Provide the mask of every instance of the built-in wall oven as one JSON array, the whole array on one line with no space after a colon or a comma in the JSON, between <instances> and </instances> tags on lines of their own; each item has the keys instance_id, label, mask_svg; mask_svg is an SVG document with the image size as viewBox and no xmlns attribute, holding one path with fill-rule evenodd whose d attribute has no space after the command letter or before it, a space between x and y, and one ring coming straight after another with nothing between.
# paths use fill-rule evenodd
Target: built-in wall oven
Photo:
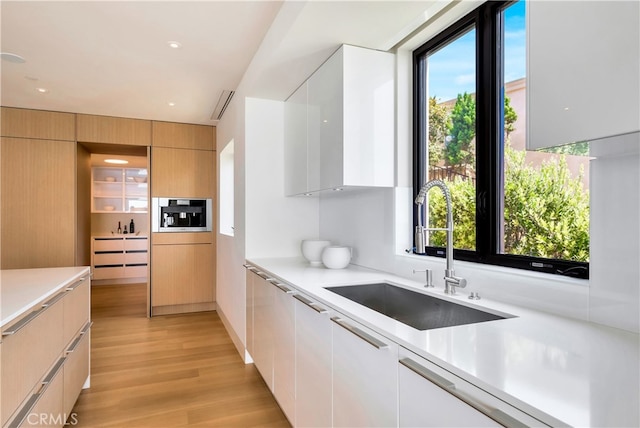
<instances>
[{"instance_id":1,"label":"built-in wall oven","mask_svg":"<svg viewBox=\"0 0 640 428\"><path fill-rule=\"evenodd\" d=\"M203 232L212 231L212 199L201 199L169 197L167 198L152 198L152 232Z\"/></svg>"}]
</instances>

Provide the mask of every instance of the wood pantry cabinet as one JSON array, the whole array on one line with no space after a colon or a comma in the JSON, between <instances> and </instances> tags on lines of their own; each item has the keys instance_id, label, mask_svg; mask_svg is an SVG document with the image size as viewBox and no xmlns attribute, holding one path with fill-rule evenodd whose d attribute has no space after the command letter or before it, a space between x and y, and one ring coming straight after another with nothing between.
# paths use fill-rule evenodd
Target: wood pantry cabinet
<instances>
[{"instance_id":1,"label":"wood pantry cabinet","mask_svg":"<svg viewBox=\"0 0 640 428\"><path fill-rule=\"evenodd\" d=\"M156 147L151 148L151 188L153 197L203 198L212 198L215 193L215 151L210 151Z\"/></svg>"},{"instance_id":2,"label":"wood pantry cabinet","mask_svg":"<svg viewBox=\"0 0 640 428\"><path fill-rule=\"evenodd\" d=\"M15 108L1 107L1 124L0 128L2 136L32 139L37 139L67 141L76 141L76 115L71 113L53 112L49 111Z\"/></svg>"},{"instance_id":3,"label":"wood pantry cabinet","mask_svg":"<svg viewBox=\"0 0 640 428\"><path fill-rule=\"evenodd\" d=\"M147 277L148 255L148 239L144 236L137 236L133 235L129 236L122 236L92 237L92 268L94 280L134 278L139 278L143 279Z\"/></svg>"},{"instance_id":4,"label":"wood pantry cabinet","mask_svg":"<svg viewBox=\"0 0 640 428\"><path fill-rule=\"evenodd\" d=\"M178 313L215 310L215 246L212 232L197 232L195 233L153 233L151 251L151 316Z\"/></svg>"},{"instance_id":5,"label":"wood pantry cabinet","mask_svg":"<svg viewBox=\"0 0 640 428\"><path fill-rule=\"evenodd\" d=\"M4 249L0 264L1 269L15 269L40 267L75 266L76 255L76 143L70 141L1 137L1 239Z\"/></svg>"},{"instance_id":6,"label":"wood pantry cabinet","mask_svg":"<svg viewBox=\"0 0 640 428\"><path fill-rule=\"evenodd\" d=\"M153 138L152 143L153 147L163 147L187 149L212 151L216 148L215 137L215 127L180 123L164 122L153 121L152 124L152 132Z\"/></svg>"},{"instance_id":7,"label":"wood pantry cabinet","mask_svg":"<svg viewBox=\"0 0 640 428\"><path fill-rule=\"evenodd\" d=\"M85 275L14 320L2 330L1 391L1 425L12 427L38 425L63 426L89 376L90 346L90 290L89 269Z\"/></svg>"},{"instance_id":8,"label":"wood pantry cabinet","mask_svg":"<svg viewBox=\"0 0 640 428\"><path fill-rule=\"evenodd\" d=\"M140 146L151 146L151 121L147 120L82 114L77 114L77 141L81 142L114 144Z\"/></svg>"}]
</instances>

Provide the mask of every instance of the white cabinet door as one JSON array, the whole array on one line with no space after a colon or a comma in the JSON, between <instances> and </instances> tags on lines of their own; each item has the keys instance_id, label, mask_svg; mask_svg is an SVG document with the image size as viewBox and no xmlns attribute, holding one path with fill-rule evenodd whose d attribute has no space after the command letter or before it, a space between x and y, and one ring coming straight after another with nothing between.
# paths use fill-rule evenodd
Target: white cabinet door
<instances>
[{"instance_id":1,"label":"white cabinet door","mask_svg":"<svg viewBox=\"0 0 640 428\"><path fill-rule=\"evenodd\" d=\"M273 393L281 408L291 423L295 422L295 308L292 290L286 286L274 281L271 285L275 290L274 307L273 316L274 345Z\"/></svg>"},{"instance_id":2,"label":"white cabinet door","mask_svg":"<svg viewBox=\"0 0 640 428\"><path fill-rule=\"evenodd\" d=\"M319 138L317 143L318 157L310 159L310 163L315 162L319 171L319 181L317 188L310 188L310 190L320 190L341 187L343 183L343 112L343 78L342 74L343 64L342 51L338 51L327 60L308 80L309 129L309 135Z\"/></svg>"},{"instance_id":3,"label":"white cabinet door","mask_svg":"<svg viewBox=\"0 0 640 428\"><path fill-rule=\"evenodd\" d=\"M329 317L330 313L327 309L302 295L296 295L295 310L296 327L295 331L296 349L295 353L296 363L296 396L295 411L296 415L295 426L300 427L314 427L323 428L332 426L332 324Z\"/></svg>"},{"instance_id":4,"label":"white cabinet door","mask_svg":"<svg viewBox=\"0 0 640 428\"><path fill-rule=\"evenodd\" d=\"M271 391L273 391L274 341L274 320L275 288L265 278L256 273L253 283L254 322L253 359L256 367L262 376Z\"/></svg>"},{"instance_id":5,"label":"white cabinet door","mask_svg":"<svg viewBox=\"0 0 640 428\"><path fill-rule=\"evenodd\" d=\"M344 45L319 67L299 89L291 95L285 104L285 191L288 196L351 186L393 187L394 180L394 54ZM306 147L298 143L306 137Z\"/></svg>"},{"instance_id":6,"label":"white cabinet door","mask_svg":"<svg viewBox=\"0 0 640 428\"><path fill-rule=\"evenodd\" d=\"M285 105L285 147L284 145L285 157L285 195L289 196L302 194L308 191L307 167L308 163L307 141L308 137L307 132L307 82L305 82L286 100Z\"/></svg>"},{"instance_id":7,"label":"white cabinet door","mask_svg":"<svg viewBox=\"0 0 640 428\"><path fill-rule=\"evenodd\" d=\"M640 3L636 1L595 1L581 2L579 6L573 1L531 1L527 3L527 105L528 148L533 149L601 138L640 130L640 65L638 52L640 52Z\"/></svg>"},{"instance_id":8,"label":"white cabinet door","mask_svg":"<svg viewBox=\"0 0 640 428\"><path fill-rule=\"evenodd\" d=\"M436 365L403 348L399 348L398 381L399 427L502 427L545 426L541 422L528 415Z\"/></svg>"},{"instance_id":9,"label":"white cabinet door","mask_svg":"<svg viewBox=\"0 0 640 428\"><path fill-rule=\"evenodd\" d=\"M333 357L333 427L388 427L397 425L397 391L398 386L397 369L398 348L396 344L372 331L344 317L332 317Z\"/></svg>"},{"instance_id":10,"label":"white cabinet door","mask_svg":"<svg viewBox=\"0 0 640 428\"><path fill-rule=\"evenodd\" d=\"M254 348L254 283L257 279L257 275L254 273L257 269L255 267L245 264L246 272L246 344L245 342L246 350L253 360Z\"/></svg>"}]
</instances>

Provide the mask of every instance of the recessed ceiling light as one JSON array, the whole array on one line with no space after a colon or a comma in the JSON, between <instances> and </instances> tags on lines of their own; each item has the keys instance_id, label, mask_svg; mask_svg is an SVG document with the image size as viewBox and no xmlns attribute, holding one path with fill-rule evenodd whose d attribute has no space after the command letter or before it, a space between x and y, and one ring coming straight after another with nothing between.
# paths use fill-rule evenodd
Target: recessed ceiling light
<instances>
[{"instance_id":1,"label":"recessed ceiling light","mask_svg":"<svg viewBox=\"0 0 640 428\"><path fill-rule=\"evenodd\" d=\"M175 103L173 102L168 102L168 105L173 107L174 105L175 107Z\"/></svg>"},{"instance_id":2,"label":"recessed ceiling light","mask_svg":"<svg viewBox=\"0 0 640 428\"><path fill-rule=\"evenodd\" d=\"M127 160L117 159L105 159L104 161L105 163L114 164L128 164L128 162Z\"/></svg>"},{"instance_id":3,"label":"recessed ceiling light","mask_svg":"<svg viewBox=\"0 0 640 428\"><path fill-rule=\"evenodd\" d=\"M174 41L168 41L167 43L169 47L173 48L174 49L178 49L182 46L180 42Z\"/></svg>"},{"instance_id":4,"label":"recessed ceiling light","mask_svg":"<svg viewBox=\"0 0 640 428\"><path fill-rule=\"evenodd\" d=\"M35 89L37 90L37 91L41 93L45 93L49 92L49 90L45 88L40 87Z\"/></svg>"},{"instance_id":5,"label":"recessed ceiling light","mask_svg":"<svg viewBox=\"0 0 640 428\"><path fill-rule=\"evenodd\" d=\"M24 63L26 62L24 58L16 54L5 52L1 52L0 54L0 58L8 62L17 63Z\"/></svg>"}]
</instances>

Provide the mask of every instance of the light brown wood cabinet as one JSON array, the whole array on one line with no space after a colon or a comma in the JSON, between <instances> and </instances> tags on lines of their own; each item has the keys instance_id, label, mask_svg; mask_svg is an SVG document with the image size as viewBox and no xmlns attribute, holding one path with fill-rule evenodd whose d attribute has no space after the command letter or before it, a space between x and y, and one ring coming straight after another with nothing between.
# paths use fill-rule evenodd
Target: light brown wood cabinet
<instances>
[{"instance_id":1,"label":"light brown wood cabinet","mask_svg":"<svg viewBox=\"0 0 640 428\"><path fill-rule=\"evenodd\" d=\"M215 150L215 127L210 126L168 122L153 121L152 126L153 140L152 147L164 147L188 149L203 150Z\"/></svg>"},{"instance_id":2,"label":"light brown wood cabinet","mask_svg":"<svg viewBox=\"0 0 640 428\"><path fill-rule=\"evenodd\" d=\"M76 127L75 114L71 113L53 112L49 111L2 107L1 110L1 134L5 137L13 137L39 139L53 140L76 141Z\"/></svg>"},{"instance_id":3,"label":"light brown wood cabinet","mask_svg":"<svg viewBox=\"0 0 640 428\"><path fill-rule=\"evenodd\" d=\"M151 279L152 288L151 297L152 315L160 315L170 313L189 312L215 309L215 286L214 243L188 243L187 244L157 245L152 246Z\"/></svg>"},{"instance_id":4,"label":"light brown wood cabinet","mask_svg":"<svg viewBox=\"0 0 640 428\"><path fill-rule=\"evenodd\" d=\"M71 141L61 141L3 137L0 141L1 159L1 219L1 238L3 249L0 264L1 269L71 266L75 266L76 236L76 143Z\"/></svg>"},{"instance_id":5,"label":"light brown wood cabinet","mask_svg":"<svg viewBox=\"0 0 640 428\"><path fill-rule=\"evenodd\" d=\"M151 146L151 121L147 120L93 115L77 114L77 142L83 142L143 146Z\"/></svg>"},{"instance_id":6,"label":"light brown wood cabinet","mask_svg":"<svg viewBox=\"0 0 640 428\"><path fill-rule=\"evenodd\" d=\"M151 192L153 197L207 198L213 197L215 189L214 183L215 177L215 152L210 151L156 147L151 148Z\"/></svg>"}]
</instances>

